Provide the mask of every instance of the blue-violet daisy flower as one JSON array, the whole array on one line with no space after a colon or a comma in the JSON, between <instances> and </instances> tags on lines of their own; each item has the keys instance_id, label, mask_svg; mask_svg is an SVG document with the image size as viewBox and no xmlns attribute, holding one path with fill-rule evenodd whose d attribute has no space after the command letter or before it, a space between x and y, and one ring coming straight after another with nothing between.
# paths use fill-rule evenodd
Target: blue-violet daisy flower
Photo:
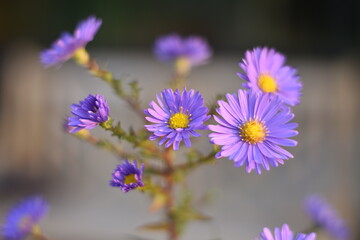
<instances>
[{"instance_id":1,"label":"blue-violet daisy flower","mask_svg":"<svg viewBox=\"0 0 360 240\"><path fill-rule=\"evenodd\" d=\"M1 227L2 232L2 236L7 240L20 240L25 238L31 233L37 234L39 230L38 224L41 219L45 216L48 210L48 203L42 197L38 196L34 196L32 197L26 198L12 208L7 214L5 218L5 223Z\"/></svg>"},{"instance_id":2,"label":"blue-violet daisy flower","mask_svg":"<svg viewBox=\"0 0 360 240\"><path fill-rule=\"evenodd\" d=\"M80 55L86 54L84 52L84 48L88 42L92 41L95 35L99 29L102 23L102 21L91 15L90 17L80 22L77 26L75 30L73 35L67 32L63 33L58 40L53 43L51 48L43 51L40 55L40 59L43 65L46 67L63 63L73 57L78 51Z\"/></svg>"},{"instance_id":3,"label":"blue-violet daisy flower","mask_svg":"<svg viewBox=\"0 0 360 240\"><path fill-rule=\"evenodd\" d=\"M297 234L295 238L293 233L287 224L284 224L281 229L277 228L275 228L274 235L269 228L264 228L262 233L260 234L260 238L257 238L257 240L314 240L316 239L316 235L315 233L311 233L307 235L303 233L301 233Z\"/></svg>"},{"instance_id":4,"label":"blue-violet daisy flower","mask_svg":"<svg viewBox=\"0 0 360 240\"><path fill-rule=\"evenodd\" d=\"M330 234L335 238L339 240L345 240L350 239L350 232L348 226L342 218L341 219L335 209L329 204L327 203L325 199L318 195L312 195L305 199L305 209L313 221L319 226L323 228Z\"/></svg>"},{"instance_id":5,"label":"blue-violet daisy flower","mask_svg":"<svg viewBox=\"0 0 360 240\"><path fill-rule=\"evenodd\" d=\"M109 107L107 102L103 96L97 94L95 96L91 94L78 104L72 104L72 109L71 113L75 116L68 118L69 133L73 133L83 129L91 129L95 127L99 124L107 121L109 117Z\"/></svg>"},{"instance_id":6,"label":"blue-violet daisy flower","mask_svg":"<svg viewBox=\"0 0 360 240\"><path fill-rule=\"evenodd\" d=\"M226 94L227 102L222 100L218 101L219 107L216 112L221 116L213 116L219 125L209 125L209 129L214 132L209 135L211 143L222 146L221 150L216 154L216 158L227 157L235 162L235 167L246 165L246 171L250 172L255 169L260 175L262 166L265 170L269 170L270 166L277 167L279 163L283 164L285 160L294 156L280 146L297 146L297 141L287 138L297 135L297 131L292 129L297 127L298 123L288 123L293 119L294 115L286 105L285 107L278 96L259 92L239 90L238 95L234 94Z\"/></svg>"},{"instance_id":7,"label":"blue-violet daisy flower","mask_svg":"<svg viewBox=\"0 0 360 240\"><path fill-rule=\"evenodd\" d=\"M284 65L285 60L285 56L273 49L263 48L259 48L259 47L245 53L245 57L239 65L243 69L244 73L238 73L238 76L242 78L247 82L243 84L243 87L257 91L261 91L265 93L270 93L278 95L286 104L293 106L299 103L301 94L302 84L299 80L296 69L286 65Z\"/></svg>"},{"instance_id":8,"label":"blue-violet daisy flower","mask_svg":"<svg viewBox=\"0 0 360 240\"><path fill-rule=\"evenodd\" d=\"M211 49L208 44L206 40L198 36L191 36L183 38L176 34L171 34L169 35L163 36L157 39L155 43L154 52L157 57L160 61L168 62L185 61L189 63L191 67L192 66L203 64L209 59L212 53Z\"/></svg>"},{"instance_id":9,"label":"blue-violet daisy flower","mask_svg":"<svg viewBox=\"0 0 360 240\"><path fill-rule=\"evenodd\" d=\"M139 169L135 160L132 164L127 160L120 165L116 165L118 166L114 169L114 173L112 174L113 178L110 182L110 186L117 187L119 187L122 191L127 192L131 190L135 189L139 187L143 187L145 185L142 181L142 176L144 168L144 164L143 163Z\"/></svg>"},{"instance_id":10,"label":"blue-violet daisy flower","mask_svg":"<svg viewBox=\"0 0 360 240\"><path fill-rule=\"evenodd\" d=\"M153 101L149 104L151 106L143 112L147 115L146 119L154 124L144 126L149 131L154 133L150 136L150 140L154 140L158 138L162 138L159 142L159 146L166 142L165 147L167 148L172 145L174 150L178 150L181 141L183 140L187 147L191 146L190 136L198 137L202 136L194 130L204 130L208 127L203 123L211 117L207 114L209 110L204 104L203 98L199 91L195 92L192 88L189 92L185 88L182 93L178 89L174 91L171 89L164 89L160 96L156 95L158 104Z\"/></svg>"}]
</instances>

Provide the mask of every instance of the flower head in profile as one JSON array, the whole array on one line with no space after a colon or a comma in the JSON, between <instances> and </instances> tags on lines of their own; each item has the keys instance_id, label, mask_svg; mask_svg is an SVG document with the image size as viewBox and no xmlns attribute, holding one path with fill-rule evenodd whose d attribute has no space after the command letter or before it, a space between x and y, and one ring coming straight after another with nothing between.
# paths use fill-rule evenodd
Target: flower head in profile
<instances>
[{"instance_id":1,"label":"flower head in profile","mask_svg":"<svg viewBox=\"0 0 360 240\"><path fill-rule=\"evenodd\" d=\"M286 65L284 65L285 60L285 56L277 52L273 49L263 48L259 48L259 47L245 53L245 57L239 65L243 69L244 73L238 73L238 76L242 78L247 82L243 84L245 88L277 95L287 104L293 106L299 103L301 94L302 84L299 80L296 69Z\"/></svg>"},{"instance_id":2,"label":"flower head in profile","mask_svg":"<svg viewBox=\"0 0 360 240\"><path fill-rule=\"evenodd\" d=\"M131 163L127 160L120 165L116 165L118 166L114 169L113 175L112 173L113 178L110 182L110 186L117 187L119 187L122 191L127 192L134 189L145 186L144 185L142 181L142 176L144 168L144 164L142 164L140 168L138 168L137 163L138 162Z\"/></svg>"},{"instance_id":3,"label":"flower head in profile","mask_svg":"<svg viewBox=\"0 0 360 240\"><path fill-rule=\"evenodd\" d=\"M25 239L28 235L32 233L36 234L39 230L38 224L41 219L45 216L48 210L48 204L42 197L36 196L26 198L12 208L7 214L5 218L5 223L1 226L2 234L5 240L18 240Z\"/></svg>"},{"instance_id":4,"label":"flower head in profile","mask_svg":"<svg viewBox=\"0 0 360 240\"><path fill-rule=\"evenodd\" d=\"M184 64L188 63L190 66L194 66L206 63L206 62L211 56L212 52L206 40L200 37L196 36L191 36L184 38L176 34L171 34L169 35L163 36L157 39L155 43L154 52L157 57L160 61L169 62L175 62L179 61L179 64Z\"/></svg>"},{"instance_id":5,"label":"flower head in profile","mask_svg":"<svg viewBox=\"0 0 360 240\"><path fill-rule=\"evenodd\" d=\"M73 133L83 129L91 129L95 127L99 124L107 121L109 117L109 107L107 102L103 96L97 94L95 96L91 94L78 104L72 104L72 109L71 113L75 116L69 117L67 122L69 131L71 133Z\"/></svg>"},{"instance_id":6,"label":"flower head in profile","mask_svg":"<svg viewBox=\"0 0 360 240\"><path fill-rule=\"evenodd\" d=\"M85 53L85 58L89 58L85 52L84 49L88 42L92 41L95 35L99 29L102 23L102 21L93 16L89 17L78 24L75 30L73 35L67 32L63 33L60 38L53 43L50 49L44 50L40 55L40 59L42 64L47 67L60 64L70 59L76 54L84 56Z\"/></svg>"},{"instance_id":7,"label":"flower head in profile","mask_svg":"<svg viewBox=\"0 0 360 240\"><path fill-rule=\"evenodd\" d=\"M204 123L206 121L211 117L207 114L209 110L204 104L204 101L200 93L193 90L187 91L185 88L182 93L179 90L165 89L160 96L156 95L158 104L153 101L149 104L151 106L143 112L147 115L146 119L153 124L145 126L148 131L153 132L153 134L150 138L150 140L154 140L160 137L159 145L165 144L166 149L172 145L174 150L178 150L181 141L183 141L187 147L191 146L190 136L198 137L201 135L195 131L208 129Z\"/></svg>"},{"instance_id":8,"label":"flower head in profile","mask_svg":"<svg viewBox=\"0 0 360 240\"><path fill-rule=\"evenodd\" d=\"M287 106L284 106L278 96L259 92L239 90L238 95L234 94L226 94L227 102L222 100L218 101L219 107L216 112L221 116L213 116L219 125L209 125L209 129L214 132L209 135L212 143L222 146L221 150L216 154L216 158L227 157L235 162L235 167L246 165L246 171L250 172L255 169L260 175L262 168L269 170L270 166L277 167L279 163L283 164L285 160L294 156L280 146L297 146L297 141L287 138L297 135L297 131L292 129L297 127L297 123L288 123L293 119L294 115Z\"/></svg>"},{"instance_id":9,"label":"flower head in profile","mask_svg":"<svg viewBox=\"0 0 360 240\"><path fill-rule=\"evenodd\" d=\"M318 195L312 195L305 199L305 209L308 214L315 223L326 230L330 234L335 238L339 240L345 240L350 239L350 232L348 227L344 220L340 218L338 214L333 207L328 204L325 199Z\"/></svg>"},{"instance_id":10,"label":"flower head in profile","mask_svg":"<svg viewBox=\"0 0 360 240\"><path fill-rule=\"evenodd\" d=\"M281 229L277 228L275 228L274 235L269 228L264 228L262 233L260 234L260 238L255 239L257 240L314 240L316 239L316 235L315 233L311 233L307 235L303 233L300 233L295 236L287 224L284 224Z\"/></svg>"}]
</instances>

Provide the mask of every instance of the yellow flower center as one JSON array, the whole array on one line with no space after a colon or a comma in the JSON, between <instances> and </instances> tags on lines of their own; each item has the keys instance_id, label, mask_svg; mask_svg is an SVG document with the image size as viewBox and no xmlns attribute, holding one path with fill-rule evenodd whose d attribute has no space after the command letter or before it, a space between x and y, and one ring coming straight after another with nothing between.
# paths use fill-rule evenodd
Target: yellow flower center
<instances>
[{"instance_id":1,"label":"yellow flower center","mask_svg":"<svg viewBox=\"0 0 360 240\"><path fill-rule=\"evenodd\" d=\"M179 112L180 113L176 113L171 116L169 122L169 127L173 128L174 129L180 128L184 128L188 127L189 123L189 116L186 114Z\"/></svg>"},{"instance_id":2,"label":"yellow flower center","mask_svg":"<svg viewBox=\"0 0 360 240\"><path fill-rule=\"evenodd\" d=\"M128 185L132 183L136 183L137 181L135 177L135 174L131 174L127 176L126 175L124 182L124 183Z\"/></svg>"},{"instance_id":3,"label":"yellow flower center","mask_svg":"<svg viewBox=\"0 0 360 240\"><path fill-rule=\"evenodd\" d=\"M251 120L246 122L239 127L240 131L240 135L243 141L244 141L250 144L255 144L264 141L267 133L265 126L264 127L263 123L259 122L256 120Z\"/></svg>"},{"instance_id":4,"label":"yellow flower center","mask_svg":"<svg viewBox=\"0 0 360 240\"><path fill-rule=\"evenodd\" d=\"M179 57L175 62L175 68L177 72L181 75L187 75L191 67L191 64L187 57Z\"/></svg>"},{"instance_id":5,"label":"yellow flower center","mask_svg":"<svg viewBox=\"0 0 360 240\"><path fill-rule=\"evenodd\" d=\"M90 57L88 53L85 49L86 48L80 48L78 49L74 52L74 53L73 57L75 61L79 63L81 65L85 65L85 67L88 63L90 59Z\"/></svg>"},{"instance_id":6,"label":"yellow flower center","mask_svg":"<svg viewBox=\"0 0 360 240\"><path fill-rule=\"evenodd\" d=\"M39 236L40 237L42 235L39 225L34 225L32 229L32 234L35 236Z\"/></svg>"},{"instance_id":7,"label":"yellow flower center","mask_svg":"<svg viewBox=\"0 0 360 240\"><path fill-rule=\"evenodd\" d=\"M258 79L258 84L262 91L266 93L270 92L273 93L277 90L277 86L276 81L274 78L269 75L263 74L261 74Z\"/></svg>"}]
</instances>

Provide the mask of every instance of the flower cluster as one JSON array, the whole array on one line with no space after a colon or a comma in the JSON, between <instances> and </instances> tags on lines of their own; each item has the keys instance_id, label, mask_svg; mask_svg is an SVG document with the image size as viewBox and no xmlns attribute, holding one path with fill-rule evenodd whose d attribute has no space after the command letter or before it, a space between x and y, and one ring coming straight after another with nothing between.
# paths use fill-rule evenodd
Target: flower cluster
<instances>
[{"instance_id":1,"label":"flower cluster","mask_svg":"<svg viewBox=\"0 0 360 240\"><path fill-rule=\"evenodd\" d=\"M25 238L31 233L35 234L39 231L38 227L38 223L46 214L48 210L48 203L42 197L38 196L34 196L25 199L20 202L11 209L10 210L5 218L5 223L1 227L3 237L7 240L20 240Z\"/></svg>"},{"instance_id":2,"label":"flower cluster","mask_svg":"<svg viewBox=\"0 0 360 240\"><path fill-rule=\"evenodd\" d=\"M78 24L75 30L73 35L67 32L63 33L60 38L53 43L51 48L43 51L40 55L40 59L43 65L47 67L63 63L71 58L76 54L81 55L85 54L83 49L87 44L88 42L92 41L95 35L99 29L102 23L102 21L93 16L89 17ZM85 56L85 60L89 57Z\"/></svg>"},{"instance_id":3,"label":"flower cluster","mask_svg":"<svg viewBox=\"0 0 360 240\"><path fill-rule=\"evenodd\" d=\"M259 240L314 240L316 239L316 235L317 234L313 233L307 235L303 233L300 233L295 236L295 239L293 233L287 224L284 224L281 229L277 228L275 228L274 235L273 234L269 228L264 228L262 233L260 234L260 238L256 239Z\"/></svg>"},{"instance_id":4,"label":"flower cluster","mask_svg":"<svg viewBox=\"0 0 360 240\"><path fill-rule=\"evenodd\" d=\"M185 85L187 75L192 67L206 63L213 53L205 39L195 36L183 38L176 34L172 34L158 38L154 47L154 52L159 60L175 64L175 76L172 83L173 89L169 88L156 95L156 101L151 101L148 108L143 111L140 106L137 83L130 83L130 94L122 85L122 80L115 79L111 73L99 67L95 60L91 59L85 49L86 44L92 40L102 24L101 20L92 16L78 24L73 34L65 33L50 48L41 53L41 62L46 66L57 65L73 57L80 64L87 67L93 75L102 79L114 89L117 95L150 123L143 126L148 132L131 128L129 132L123 129L120 123L115 126L109 115L110 108L102 95L90 95L77 104L72 104L72 116L67 118L65 127L69 132L86 139L94 145L109 149L125 159L136 159L141 162L125 160L114 169L109 185L121 189L124 193L140 188L154 198L152 207L157 209L164 207L168 220L165 224L171 239L175 239L179 226L183 226L190 218L197 219L204 218L201 214L187 206L193 206L188 202L182 206L181 202L177 203L174 198L177 191L175 187L189 170L215 158L227 158L233 161L235 167L244 167L247 173L254 171L260 174L264 170L268 171L273 167L278 167L294 156L283 147L293 147L297 145L297 141L290 139L298 134L298 124L293 121L292 107L300 103L302 86L296 69L285 64L285 56L271 48L259 47L247 51L239 65L243 71L237 75L244 80L243 89L239 89L234 93L228 93L217 101L218 106L209 108L217 112L211 116L202 96L199 91L175 88ZM5 239L20 239L37 232L37 224L47 211L47 204L41 197L35 197L24 200L10 212L2 229ZM344 221L338 217L335 211L320 197L310 197L306 203L306 209L316 224L323 227L339 240L348 240L349 233ZM172 150L178 151L182 144L189 148L192 144L192 137L201 137L199 130L211 130L208 136L210 143L217 145L209 155L204 155L199 151L189 151L187 162L176 164L172 156ZM277 228L273 231L265 227L257 240L316 240L316 233L304 233L294 234L286 223L281 228ZM128 152L106 140L95 138L87 129L91 129L100 125L106 130L128 143L134 148L134 152ZM151 177L143 176L145 163L147 167L146 173L162 180L145 186L143 178L150 182ZM152 160L161 159L163 164L153 164ZM213 123L207 126L206 122L213 116ZM158 146L149 140L158 142Z\"/></svg>"},{"instance_id":5,"label":"flower cluster","mask_svg":"<svg viewBox=\"0 0 360 240\"><path fill-rule=\"evenodd\" d=\"M350 237L350 233L346 223L343 219L339 217L337 212L327 203L325 199L318 195L313 195L308 197L305 201L305 209L313 221L318 225L323 228L338 240L348 240Z\"/></svg>"}]
</instances>

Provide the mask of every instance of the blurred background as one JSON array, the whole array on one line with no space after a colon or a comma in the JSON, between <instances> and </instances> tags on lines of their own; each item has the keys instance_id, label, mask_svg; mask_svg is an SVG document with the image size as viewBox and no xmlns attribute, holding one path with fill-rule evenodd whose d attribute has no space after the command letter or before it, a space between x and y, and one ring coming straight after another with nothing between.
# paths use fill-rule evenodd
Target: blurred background
<instances>
[{"instance_id":1,"label":"blurred background","mask_svg":"<svg viewBox=\"0 0 360 240\"><path fill-rule=\"evenodd\" d=\"M243 168L235 169L230 161L221 158L216 164L203 167L192 174L188 182L199 197L210 191L214 201L201 209L215 219L205 223L193 222L182 239L254 239L265 226L273 228L287 222L293 230L298 232L310 227L311 223L303 210L303 200L309 194L320 193L335 207L352 229L353 239L359 239L360 197L359 128L360 34L360 1L336 0L321 1L300 0L204 1L200 0L136 1L56 1L34 0L30 1L2 0L0 11L0 216L1 220L13 203L26 196L42 193L52 205L49 215L42 224L43 231L58 240L75 239L164 239L162 234L136 230L139 225L160 219L160 214L148 213L149 199L139 192L124 193L107 185L112 172L119 160L114 155L79 141L62 130L62 121L69 113L71 104L83 99L90 93L104 94L110 103L112 117L122 121L124 126L141 127L141 120L134 120L135 114L104 84L70 61L59 68L44 69L39 62L39 52L48 47L64 31L72 32L79 21L90 15L95 15L104 21L95 39L87 48L94 58L118 77L127 76L131 79L137 79L142 87L143 107L163 89L172 75L171 66L158 62L152 54L152 46L157 36L175 32L184 35L196 34L206 37L215 52L209 64L193 69L187 85L202 92L207 102L211 102L217 93L235 92L243 82L235 75L240 69L237 65L246 50L258 46L270 46L287 55L287 64L297 67L304 85L302 103L294 109L299 126L298 147L289 150L296 156L283 166L260 175L246 174ZM204 136L195 143L205 151L212 148ZM332 239L325 233L320 233L319 240ZM92 133L111 138L96 129Z\"/></svg>"}]
</instances>

